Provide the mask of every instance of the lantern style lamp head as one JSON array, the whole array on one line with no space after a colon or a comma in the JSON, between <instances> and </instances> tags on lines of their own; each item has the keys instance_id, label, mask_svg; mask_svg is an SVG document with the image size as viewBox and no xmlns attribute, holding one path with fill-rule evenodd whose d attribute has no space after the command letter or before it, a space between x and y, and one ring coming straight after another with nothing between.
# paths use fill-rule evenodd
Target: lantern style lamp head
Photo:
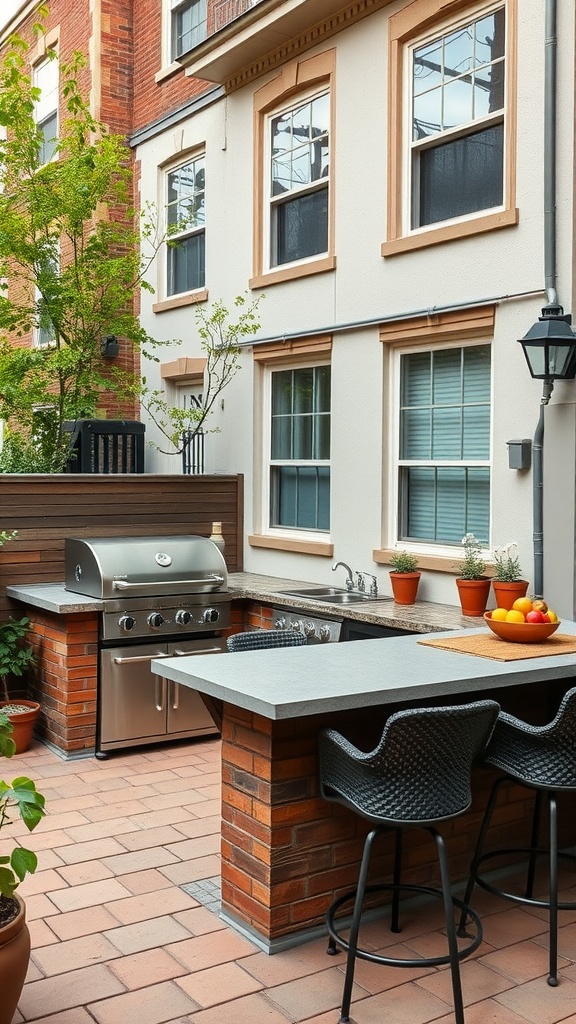
<instances>
[{"instance_id":1,"label":"lantern style lamp head","mask_svg":"<svg viewBox=\"0 0 576 1024\"><path fill-rule=\"evenodd\" d=\"M570 315L564 315L562 306L552 304L544 307L538 320L520 340L532 378L550 381L559 380L572 380L576 375L576 336L570 328Z\"/></svg>"}]
</instances>

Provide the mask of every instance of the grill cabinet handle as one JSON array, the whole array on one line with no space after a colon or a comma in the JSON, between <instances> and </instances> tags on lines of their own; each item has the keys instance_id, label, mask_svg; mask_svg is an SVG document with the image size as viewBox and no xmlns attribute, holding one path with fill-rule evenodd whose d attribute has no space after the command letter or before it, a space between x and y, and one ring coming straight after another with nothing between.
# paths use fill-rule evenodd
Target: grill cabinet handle
<instances>
[{"instance_id":1,"label":"grill cabinet handle","mask_svg":"<svg viewBox=\"0 0 576 1024\"><path fill-rule=\"evenodd\" d=\"M178 649L174 650L170 656L176 657L191 656L215 653L222 653L224 649L220 646L210 646L212 647L200 648L192 650L182 650Z\"/></svg>"},{"instance_id":2,"label":"grill cabinet handle","mask_svg":"<svg viewBox=\"0 0 576 1024\"><path fill-rule=\"evenodd\" d=\"M197 579L192 579L161 581L155 580L132 583L124 580L113 580L113 588L117 590L131 590L133 591L145 588L148 593L151 587L155 592L163 588L172 588L175 586L192 586L213 583L220 585L224 585L224 577L218 574L208 574L207 576Z\"/></svg>"},{"instance_id":3,"label":"grill cabinet handle","mask_svg":"<svg viewBox=\"0 0 576 1024\"><path fill-rule=\"evenodd\" d=\"M127 657L114 657L114 663L120 665L132 663L139 663L150 662L154 659L166 658L171 656L162 652L158 652L153 654Z\"/></svg>"}]
</instances>

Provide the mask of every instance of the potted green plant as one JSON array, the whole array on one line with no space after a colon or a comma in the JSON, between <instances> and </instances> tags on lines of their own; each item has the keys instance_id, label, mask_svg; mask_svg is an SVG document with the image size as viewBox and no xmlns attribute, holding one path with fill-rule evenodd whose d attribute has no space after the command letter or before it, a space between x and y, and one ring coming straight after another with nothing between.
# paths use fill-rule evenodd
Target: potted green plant
<instances>
[{"instance_id":1,"label":"potted green plant","mask_svg":"<svg viewBox=\"0 0 576 1024\"><path fill-rule=\"evenodd\" d=\"M483 546L473 533L467 533L462 540L464 551L464 558L454 566L458 573L456 582L463 615L470 616L481 616L485 611L491 584L490 578L485 574L486 564L483 552Z\"/></svg>"},{"instance_id":2,"label":"potted green plant","mask_svg":"<svg viewBox=\"0 0 576 1024\"><path fill-rule=\"evenodd\" d=\"M493 550L492 556L494 564L494 576L492 580L492 585L497 607L509 610L517 599L525 596L528 588L528 581L523 579L516 542L512 542L504 546Z\"/></svg>"},{"instance_id":3,"label":"potted green plant","mask_svg":"<svg viewBox=\"0 0 576 1024\"><path fill-rule=\"evenodd\" d=\"M40 710L40 703L24 699L11 700L7 682L10 676L21 677L34 660L34 654L32 648L26 641L30 621L26 616L19 620L10 618L0 624L0 692L2 696L0 703L0 709L11 721L14 733L12 739L15 744L15 753L21 753L28 749L31 741L34 724Z\"/></svg>"},{"instance_id":4,"label":"potted green plant","mask_svg":"<svg viewBox=\"0 0 576 1024\"><path fill-rule=\"evenodd\" d=\"M6 854L0 846L0 991L2 995L0 1003L0 1024L9 1024L13 1019L27 973L30 950L30 937L26 923L24 900L15 892L18 886L28 873L33 873L37 866L36 854L24 848L15 837L12 851ZM34 782L25 777L19 777L8 783L0 780L0 832L14 823L15 817L19 817L29 831L34 829L45 814L45 799L36 789ZM11 722L6 715L0 710L0 755L11 758L15 751Z\"/></svg>"},{"instance_id":5,"label":"potted green plant","mask_svg":"<svg viewBox=\"0 0 576 1024\"><path fill-rule=\"evenodd\" d=\"M393 568L389 573L394 599L397 604L411 604L415 603L421 573L417 571L418 559L414 554L406 551L397 551L390 556L389 561Z\"/></svg>"}]
</instances>

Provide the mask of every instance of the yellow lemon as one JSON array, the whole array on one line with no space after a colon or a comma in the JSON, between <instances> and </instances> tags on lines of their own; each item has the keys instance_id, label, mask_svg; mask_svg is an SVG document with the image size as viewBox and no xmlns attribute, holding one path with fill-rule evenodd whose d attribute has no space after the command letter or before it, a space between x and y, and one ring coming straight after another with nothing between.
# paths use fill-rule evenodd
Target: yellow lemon
<instances>
[{"instance_id":1,"label":"yellow lemon","mask_svg":"<svg viewBox=\"0 0 576 1024\"><path fill-rule=\"evenodd\" d=\"M522 611L516 609L512 609L506 612L505 621L521 623L525 622L525 617Z\"/></svg>"},{"instance_id":2,"label":"yellow lemon","mask_svg":"<svg viewBox=\"0 0 576 1024\"><path fill-rule=\"evenodd\" d=\"M515 600L512 607L513 610L520 611L524 617L528 612L532 610L532 600L528 597L523 597ZM516 619L515 619L509 621L521 621Z\"/></svg>"},{"instance_id":3,"label":"yellow lemon","mask_svg":"<svg viewBox=\"0 0 576 1024\"><path fill-rule=\"evenodd\" d=\"M558 622L558 617L555 612L549 609L548 608L548 612L547 612L550 622Z\"/></svg>"},{"instance_id":4,"label":"yellow lemon","mask_svg":"<svg viewBox=\"0 0 576 1024\"><path fill-rule=\"evenodd\" d=\"M501 608L498 607L491 612L491 616L492 620L501 621L506 620L507 614L508 614L507 609Z\"/></svg>"}]
</instances>

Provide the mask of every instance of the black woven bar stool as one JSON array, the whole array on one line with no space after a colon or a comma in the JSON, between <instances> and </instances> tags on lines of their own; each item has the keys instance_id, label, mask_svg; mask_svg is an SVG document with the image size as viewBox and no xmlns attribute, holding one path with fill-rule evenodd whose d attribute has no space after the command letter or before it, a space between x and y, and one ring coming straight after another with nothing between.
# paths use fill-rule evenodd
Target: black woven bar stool
<instances>
[{"instance_id":1,"label":"black woven bar stool","mask_svg":"<svg viewBox=\"0 0 576 1024\"><path fill-rule=\"evenodd\" d=\"M557 944L558 910L576 909L576 902L558 902L558 857L567 857L574 862L573 855L558 852L556 793L576 791L576 687L566 693L553 721L545 726L534 726L501 711L485 756L485 761L507 773L496 780L493 786L480 831L464 901L466 907L476 884L487 891L518 903L549 909L549 985L558 985L557 964ZM498 849L483 853L485 840L501 786L511 781L535 790L535 798L530 847ZM488 865L489 860L506 855L515 856L526 855L526 884L522 894L515 894L487 880L480 872L480 867ZM537 859L543 856L548 859L548 896L544 899L534 898L533 891ZM540 820L544 800L549 810L549 841L547 849L539 846Z\"/></svg>"},{"instance_id":2,"label":"black woven bar stool","mask_svg":"<svg viewBox=\"0 0 576 1024\"><path fill-rule=\"evenodd\" d=\"M230 635L227 639L227 648L229 652L233 652L295 646L303 646L307 644L306 636L297 630L281 629L258 629Z\"/></svg>"},{"instance_id":3,"label":"black woven bar stool","mask_svg":"<svg viewBox=\"0 0 576 1024\"><path fill-rule=\"evenodd\" d=\"M347 963L339 1024L348 1023L356 957L390 966L406 967L450 965L456 1023L463 1024L464 1018L459 961L477 949L482 939L481 923L475 912L468 909L464 917L472 923L475 934L465 948L458 949L453 907L463 908L462 902L452 897L444 841L436 826L465 812L471 804L470 778L473 761L483 753L497 718L499 705L492 701L480 701L458 706L406 710L395 713L388 719L378 746L371 753L363 753L332 728L323 730L319 735L320 779L321 794L326 800L344 805L374 825L365 841L357 888L334 901L327 912L327 925L330 938L328 952L335 953L338 946L347 952ZM365 894L391 890L391 931L399 931L399 895L404 890L443 898L449 953L435 957L404 959L391 958L358 947L358 937ZM426 829L434 839L440 867L441 889L415 885L403 885L401 879L402 831L414 827ZM367 885L373 841L391 830L396 832L395 854L392 881L386 884ZM349 902L354 906L348 940L339 933L336 915Z\"/></svg>"}]
</instances>

